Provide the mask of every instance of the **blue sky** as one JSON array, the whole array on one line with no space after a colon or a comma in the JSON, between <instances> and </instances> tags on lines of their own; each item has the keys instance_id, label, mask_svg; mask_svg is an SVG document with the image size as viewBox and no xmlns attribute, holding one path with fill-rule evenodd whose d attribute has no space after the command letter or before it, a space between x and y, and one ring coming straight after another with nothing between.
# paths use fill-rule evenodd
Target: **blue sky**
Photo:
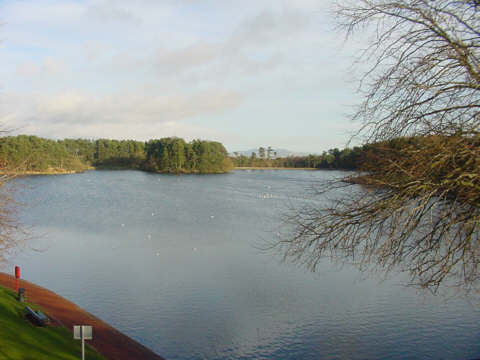
<instances>
[{"instance_id":1,"label":"blue sky","mask_svg":"<svg viewBox=\"0 0 480 360\"><path fill-rule=\"evenodd\" d=\"M210 0L85 0L26 0L0 2L0 15L3 25L0 29L0 114L3 127L18 132L53 138L71 137L131 139L144 140L176 135L187 139L200 138L220 141L231 151L267 146L305 152L320 152L329 148L345 146L351 134L358 126L344 116L358 100L350 65L359 45L354 41L345 43L343 34L334 30L335 20L331 12L329 0L258 0L254 1Z\"/></svg>"}]
</instances>

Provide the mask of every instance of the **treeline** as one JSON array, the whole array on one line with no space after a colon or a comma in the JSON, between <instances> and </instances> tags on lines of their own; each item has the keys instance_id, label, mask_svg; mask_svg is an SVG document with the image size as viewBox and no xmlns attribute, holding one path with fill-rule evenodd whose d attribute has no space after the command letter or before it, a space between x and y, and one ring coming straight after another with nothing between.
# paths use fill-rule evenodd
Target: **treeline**
<instances>
[{"instance_id":1,"label":"treeline","mask_svg":"<svg viewBox=\"0 0 480 360\"><path fill-rule=\"evenodd\" d=\"M381 166L380 158L388 160L400 156L413 146L424 148L443 139L431 137L406 137L393 139L387 142L372 144L340 150L335 148L318 155L277 157L273 148L259 148L258 155L253 151L250 157L235 153L231 158L222 144L218 142L198 140L187 142L180 138L170 137L143 142L131 140L119 140L101 139L97 140L77 139L52 140L34 136L20 135L0 138L0 169L17 172L57 172L82 171L91 168L138 169L152 172L175 173L226 173L234 167L259 167L294 168L363 170Z\"/></svg>"},{"instance_id":2,"label":"treeline","mask_svg":"<svg viewBox=\"0 0 480 360\"><path fill-rule=\"evenodd\" d=\"M145 158L145 142L130 140L119 140L101 139L97 140L75 139L58 140L59 144L64 144L69 153L80 158L82 162L88 165L103 168L123 168L136 169L141 167Z\"/></svg>"},{"instance_id":3,"label":"treeline","mask_svg":"<svg viewBox=\"0 0 480 360\"><path fill-rule=\"evenodd\" d=\"M386 141L368 144L359 147L347 148L340 150L336 148L325 151L320 155L277 157L273 149L269 146L267 149L260 147L257 156L257 152L253 152L250 156L241 155L235 152L231 158L235 167L259 167L298 168L323 169L336 169L370 171L383 167L388 163L406 156L411 156L410 152L412 148L416 150L430 148L436 146L439 142L466 141L467 138L455 135L450 137L432 136L400 137ZM471 141L469 146L474 147L474 144L478 144L478 135L475 141Z\"/></svg>"},{"instance_id":4,"label":"treeline","mask_svg":"<svg viewBox=\"0 0 480 360\"><path fill-rule=\"evenodd\" d=\"M196 172L205 173L215 173L226 172L232 168L232 164L223 145L217 142L195 140L190 143L178 138L165 138L158 140L152 140L146 143L132 140L119 140L101 139L97 140L79 139L51 140L34 136L20 135L0 138L0 167L8 171L29 172L49 172L82 171L92 167L107 168L138 169L157 172L186 173Z\"/></svg>"},{"instance_id":5,"label":"treeline","mask_svg":"<svg viewBox=\"0 0 480 360\"><path fill-rule=\"evenodd\" d=\"M195 140L189 143L179 138L164 138L159 140L151 140L146 143L146 153L145 170L156 172L183 173L189 173L193 172L204 173L221 173L226 172L232 169L233 165L224 146L218 142Z\"/></svg>"},{"instance_id":6,"label":"treeline","mask_svg":"<svg viewBox=\"0 0 480 360\"><path fill-rule=\"evenodd\" d=\"M5 170L23 172L27 171L38 172L44 172L52 169L70 171L81 171L89 167L81 159L70 152L65 145L58 141L40 138L35 136L29 136L22 135L18 136L0 137L0 168Z\"/></svg>"},{"instance_id":7,"label":"treeline","mask_svg":"<svg viewBox=\"0 0 480 360\"><path fill-rule=\"evenodd\" d=\"M255 151L250 156L240 155L235 152L232 161L236 167L269 167L292 168L332 169L346 169L350 170L357 169L362 161L367 146L362 147L346 148L342 150L336 148L324 152L320 155L296 156L280 157L276 158L276 153L269 147L266 152L262 147L258 150L259 157Z\"/></svg>"}]
</instances>

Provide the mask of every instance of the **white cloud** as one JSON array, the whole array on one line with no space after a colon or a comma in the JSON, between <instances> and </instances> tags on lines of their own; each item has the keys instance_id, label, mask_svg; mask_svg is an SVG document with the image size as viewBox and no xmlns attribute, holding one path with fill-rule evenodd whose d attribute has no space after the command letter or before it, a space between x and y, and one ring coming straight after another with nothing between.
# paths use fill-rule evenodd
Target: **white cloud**
<instances>
[{"instance_id":1,"label":"white cloud","mask_svg":"<svg viewBox=\"0 0 480 360\"><path fill-rule=\"evenodd\" d=\"M90 40L83 43L83 47L86 57L88 61L93 62L100 59L103 54L104 54L105 50L105 45L98 42L94 40Z\"/></svg>"},{"instance_id":2,"label":"white cloud","mask_svg":"<svg viewBox=\"0 0 480 360\"><path fill-rule=\"evenodd\" d=\"M218 73L221 69L226 67L230 70L242 70L244 74L249 72L244 70L253 69L254 75L260 70L267 70L280 63L280 53L290 51L282 46L291 38L295 38L296 34L306 30L311 22L311 18L307 14L295 11L274 12L270 11L265 11L239 24L223 41L215 42L196 41L189 45L178 49L168 50L161 48L156 52L153 62L157 66L157 70L162 73L175 71L177 75L180 72L204 65L211 65L211 72Z\"/></svg>"},{"instance_id":3,"label":"white cloud","mask_svg":"<svg viewBox=\"0 0 480 360\"><path fill-rule=\"evenodd\" d=\"M217 134L225 139L249 139L250 133L257 132L259 121L269 133L259 133L258 137L275 136L298 132L292 114L300 114L309 133L325 133L329 121L338 121L338 117L323 120L318 99L327 104L345 103L346 95L342 94L343 77L340 65L346 58L333 50L340 40L329 29L331 21L325 15L330 3L323 0L246 0L241 2L210 0L32 0L16 1L6 0L0 4L0 12L4 15L3 42L0 47L0 79L4 94L0 96L0 111L14 128L21 127L35 134L62 137L78 134L88 137L125 137L131 134L146 135L149 129L177 132L197 137ZM340 134L333 141L343 142ZM291 140L292 147L302 142Z\"/></svg>"},{"instance_id":4,"label":"white cloud","mask_svg":"<svg viewBox=\"0 0 480 360\"><path fill-rule=\"evenodd\" d=\"M37 77L41 82L48 78L64 76L68 71L67 66L64 62L51 56L47 56L38 64L31 61L27 61L18 65L16 69L15 75L23 77L29 79L27 80L34 81Z\"/></svg>"},{"instance_id":5,"label":"white cloud","mask_svg":"<svg viewBox=\"0 0 480 360\"><path fill-rule=\"evenodd\" d=\"M131 23L137 25L141 23L141 19L133 14L133 13L126 8L122 6L121 2L117 1L107 0L102 1L95 1L87 8L86 16L95 18L102 22L112 22Z\"/></svg>"},{"instance_id":6,"label":"white cloud","mask_svg":"<svg viewBox=\"0 0 480 360\"><path fill-rule=\"evenodd\" d=\"M5 5L4 12L7 19L7 24L26 24L33 25L42 23L45 24L49 22L54 26L70 24L79 20L85 14L85 7L77 1L51 0L38 2L34 1L27 1L9 2Z\"/></svg>"},{"instance_id":7,"label":"white cloud","mask_svg":"<svg viewBox=\"0 0 480 360\"><path fill-rule=\"evenodd\" d=\"M28 61L21 64L17 65L16 70L16 75L28 78L30 78L38 76L41 72L41 66L40 66L33 62L29 61Z\"/></svg>"},{"instance_id":8,"label":"white cloud","mask_svg":"<svg viewBox=\"0 0 480 360\"><path fill-rule=\"evenodd\" d=\"M72 136L77 133L82 132L85 137L99 137L104 135L106 129L113 130L109 137L131 135L130 131L125 131L133 126L145 133L152 135L151 129L160 126L165 130L182 120L198 116L219 113L238 106L243 99L242 95L231 91L219 89L212 89L207 91L188 95L174 95L156 96L134 93L121 93L99 97L94 95L75 92L68 92L56 94L52 96L38 95L11 94L4 97L2 116L4 125L11 129L18 129L23 132L27 129L35 133L50 137L54 134L61 137ZM90 133L84 132L86 128Z\"/></svg>"}]
</instances>

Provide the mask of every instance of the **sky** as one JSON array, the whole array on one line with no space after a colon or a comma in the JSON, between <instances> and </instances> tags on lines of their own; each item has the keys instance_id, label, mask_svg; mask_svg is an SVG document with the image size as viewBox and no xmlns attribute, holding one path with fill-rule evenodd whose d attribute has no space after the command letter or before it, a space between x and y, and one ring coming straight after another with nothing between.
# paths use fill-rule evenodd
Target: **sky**
<instances>
[{"instance_id":1,"label":"sky","mask_svg":"<svg viewBox=\"0 0 480 360\"><path fill-rule=\"evenodd\" d=\"M171 136L178 136L190 140L198 138L222 142L230 152L268 146L300 152L320 152L329 148L345 146L358 125L351 122L347 115L358 100L351 63L359 45L354 41L345 41L344 34L335 29L335 20L329 0L58 0L2 0L0 7L0 125L14 134L28 134L51 138L100 138L145 140Z\"/></svg>"}]
</instances>

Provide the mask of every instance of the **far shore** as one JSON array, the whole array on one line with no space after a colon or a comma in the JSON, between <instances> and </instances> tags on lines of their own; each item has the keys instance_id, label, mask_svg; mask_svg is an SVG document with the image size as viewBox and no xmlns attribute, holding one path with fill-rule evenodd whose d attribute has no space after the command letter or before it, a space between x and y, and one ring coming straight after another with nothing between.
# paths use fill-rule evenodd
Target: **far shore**
<instances>
[{"instance_id":1,"label":"far shore","mask_svg":"<svg viewBox=\"0 0 480 360\"><path fill-rule=\"evenodd\" d=\"M0 171L0 176L3 175L14 177L32 176L51 175L66 175L73 174L82 173L86 171L97 170L135 170L124 167L115 167L100 166L96 167L90 167L85 169L79 170L52 169L42 171ZM331 169L305 168L298 168L276 167L234 167L233 170L301 170L306 171L327 170Z\"/></svg>"},{"instance_id":2,"label":"far shore","mask_svg":"<svg viewBox=\"0 0 480 360\"><path fill-rule=\"evenodd\" d=\"M38 171L40 172L34 171L18 171L20 172L12 171L4 171L0 172L0 175L3 175L15 177L29 176L46 175L56 175L73 174L82 172L84 171L63 170L65 171Z\"/></svg>"},{"instance_id":3,"label":"far shore","mask_svg":"<svg viewBox=\"0 0 480 360\"><path fill-rule=\"evenodd\" d=\"M15 177L29 176L46 175L63 175L81 173L91 170L95 170L95 168L86 168L88 169L78 170L72 170L56 169L52 169L44 171L0 171L0 175L3 175Z\"/></svg>"},{"instance_id":4,"label":"far shore","mask_svg":"<svg viewBox=\"0 0 480 360\"><path fill-rule=\"evenodd\" d=\"M117 166L100 166L94 167L90 167L85 169L79 170L52 169L44 171L0 171L0 176L15 177L39 176L48 175L66 175L83 173L87 171L97 170L100 171L108 170L109 171L114 171L131 170L144 171L150 173L177 175L202 174L198 171L194 171L190 172L181 171L177 173L175 172L153 172L136 168L132 168ZM206 174L224 174L230 171L226 171L224 172L210 172Z\"/></svg>"},{"instance_id":5,"label":"far shore","mask_svg":"<svg viewBox=\"0 0 480 360\"><path fill-rule=\"evenodd\" d=\"M277 167L235 167L234 170L308 170L312 171L316 170L320 170L322 169L312 168L297 168Z\"/></svg>"}]
</instances>

